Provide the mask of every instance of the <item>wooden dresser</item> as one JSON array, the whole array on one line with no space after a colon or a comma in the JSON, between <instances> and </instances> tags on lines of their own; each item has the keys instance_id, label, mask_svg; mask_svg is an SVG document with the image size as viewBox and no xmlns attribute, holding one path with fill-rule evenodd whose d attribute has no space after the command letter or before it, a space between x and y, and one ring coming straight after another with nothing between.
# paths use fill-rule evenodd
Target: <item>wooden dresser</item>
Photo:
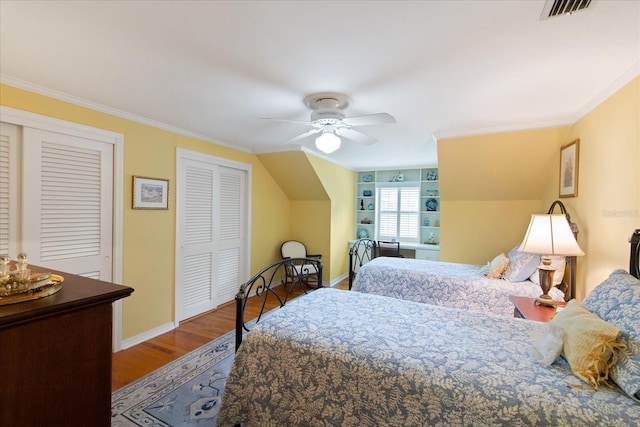
<instances>
[{"instance_id":1,"label":"wooden dresser","mask_svg":"<svg viewBox=\"0 0 640 427\"><path fill-rule=\"evenodd\" d=\"M110 426L111 412L112 302L132 294L132 288L30 265L32 272L51 272L64 277L62 289L53 295L32 301L0 306L0 426Z\"/></svg>"}]
</instances>

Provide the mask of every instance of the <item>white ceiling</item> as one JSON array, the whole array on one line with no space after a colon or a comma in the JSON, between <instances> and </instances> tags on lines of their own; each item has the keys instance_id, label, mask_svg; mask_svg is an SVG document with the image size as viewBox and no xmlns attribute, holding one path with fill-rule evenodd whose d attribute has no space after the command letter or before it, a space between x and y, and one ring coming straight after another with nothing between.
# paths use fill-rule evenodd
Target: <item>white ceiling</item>
<instances>
[{"instance_id":1,"label":"white ceiling","mask_svg":"<svg viewBox=\"0 0 640 427\"><path fill-rule=\"evenodd\" d=\"M351 169L428 166L437 164L434 134L438 137L569 124L640 72L640 1L599 0L589 10L541 21L544 0L440 1L21 1L0 1L0 70L2 82L46 93L255 153L297 149L281 143L309 129L302 125L260 119L266 117L308 121L310 112L303 103L304 96L321 91L341 92L352 98L347 117L382 112L395 116L397 123L357 128L380 141L368 147L345 141L341 149L326 157ZM315 153L312 136L301 144Z\"/></svg>"}]
</instances>

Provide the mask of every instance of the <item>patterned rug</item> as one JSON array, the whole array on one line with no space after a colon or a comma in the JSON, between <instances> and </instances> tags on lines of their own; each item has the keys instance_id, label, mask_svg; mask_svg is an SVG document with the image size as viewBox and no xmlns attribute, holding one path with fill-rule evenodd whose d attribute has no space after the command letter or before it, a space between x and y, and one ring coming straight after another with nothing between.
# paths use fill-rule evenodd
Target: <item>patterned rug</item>
<instances>
[{"instance_id":1,"label":"patterned rug","mask_svg":"<svg viewBox=\"0 0 640 427\"><path fill-rule=\"evenodd\" d=\"M112 427L137 426L169 426L173 427L186 426L215 426L222 394L234 356L235 331L231 331L134 382L112 393Z\"/></svg>"}]
</instances>

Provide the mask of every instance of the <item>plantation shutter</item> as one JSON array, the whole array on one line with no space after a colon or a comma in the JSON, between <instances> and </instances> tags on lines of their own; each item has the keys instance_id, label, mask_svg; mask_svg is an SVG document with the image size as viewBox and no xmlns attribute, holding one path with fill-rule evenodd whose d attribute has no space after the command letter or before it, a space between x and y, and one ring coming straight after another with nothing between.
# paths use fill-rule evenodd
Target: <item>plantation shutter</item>
<instances>
[{"instance_id":1,"label":"plantation shutter","mask_svg":"<svg viewBox=\"0 0 640 427\"><path fill-rule=\"evenodd\" d=\"M419 236L420 187L412 186L381 186L377 188L377 198L378 202L377 217L377 235L379 240L390 240L395 239L406 242L419 242Z\"/></svg>"}]
</instances>

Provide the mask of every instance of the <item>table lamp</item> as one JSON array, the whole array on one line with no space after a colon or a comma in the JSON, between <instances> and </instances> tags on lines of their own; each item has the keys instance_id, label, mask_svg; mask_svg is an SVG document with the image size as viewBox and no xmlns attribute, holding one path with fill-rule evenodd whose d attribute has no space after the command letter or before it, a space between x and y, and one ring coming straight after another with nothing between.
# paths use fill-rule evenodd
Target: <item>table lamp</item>
<instances>
[{"instance_id":1,"label":"table lamp","mask_svg":"<svg viewBox=\"0 0 640 427\"><path fill-rule=\"evenodd\" d=\"M556 268L551 265L550 255L575 256L580 256L584 254L577 242L565 215L561 214L533 214L527 231L523 241L518 250L522 252L541 255L541 264L537 267L539 272L540 284L543 294L536 300L538 304L554 306L553 300L548 294L553 284L553 276Z\"/></svg>"}]
</instances>

